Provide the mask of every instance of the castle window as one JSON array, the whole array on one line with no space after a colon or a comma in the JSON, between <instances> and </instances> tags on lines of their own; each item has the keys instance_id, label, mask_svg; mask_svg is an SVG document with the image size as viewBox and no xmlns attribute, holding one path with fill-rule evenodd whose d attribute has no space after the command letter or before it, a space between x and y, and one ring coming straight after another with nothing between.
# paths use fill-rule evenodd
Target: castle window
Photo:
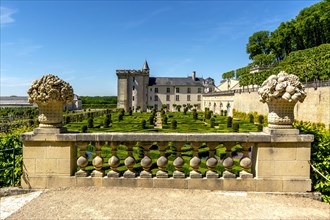
<instances>
[{"instance_id":1,"label":"castle window","mask_svg":"<svg viewBox=\"0 0 330 220\"><path fill-rule=\"evenodd\" d=\"M158 88L155 88L155 93L158 93Z\"/></svg>"},{"instance_id":2,"label":"castle window","mask_svg":"<svg viewBox=\"0 0 330 220\"><path fill-rule=\"evenodd\" d=\"M167 109L169 110L170 109L170 105L168 103L167 105Z\"/></svg>"},{"instance_id":3,"label":"castle window","mask_svg":"<svg viewBox=\"0 0 330 220\"><path fill-rule=\"evenodd\" d=\"M201 93L202 89L200 88L198 88L198 93Z\"/></svg>"},{"instance_id":4,"label":"castle window","mask_svg":"<svg viewBox=\"0 0 330 220\"><path fill-rule=\"evenodd\" d=\"M133 82L135 82L135 77L133 77Z\"/></svg>"},{"instance_id":5,"label":"castle window","mask_svg":"<svg viewBox=\"0 0 330 220\"><path fill-rule=\"evenodd\" d=\"M135 86L133 86L132 90L135 90Z\"/></svg>"},{"instance_id":6,"label":"castle window","mask_svg":"<svg viewBox=\"0 0 330 220\"><path fill-rule=\"evenodd\" d=\"M166 101L170 101L170 95L166 95Z\"/></svg>"},{"instance_id":7,"label":"castle window","mask_svg":"<svg viewBox=\"0 0 330 220\"><path fill-rule=\"evenodd\" d=\"M158 101L158 96L156 94L154 97L154 101Z\"/></svg>"},{"instance_id":8,"label":"castle window","mask_svg":"<svg viewBox=\"0 0 330 220\"><path fill-rule=\"evenodd\" d=\"M180 93L180 88L176 88L176 93Z\"/></svg>"},{"instance_id":9,"label":"castle window","mask_svg":"<svg viewBox=\"0 0 330 220\"><path fill-rule=\"evenodd\" d=\"M191 88L187 88L187 93L191 93Z\"/></svg>"},{"instance_id":10,"label":"castle window","mask_svg":"<svg viewBox=\"0 0 330 220\"><path fill-rule=\"evenodd\" d=\"M170 88L167 88L167 93L170 93Z\"/></svg>"},{"instance_id":11,"label":"castle window","mask_svg":"<svg viewBox=\"0 0 330 220\"><path fill-rule=\"evenodd\" d=\"M190 99L190 95L187 95L187 101L192 101Z\"/></svg>"},{"instance_id":12,"label":"castle window","mask_svg":"<svg viewBox=\"0 0 330 220\"><path fill-rule=\"evenodd\" d=\"M135 97L133 95L132 97L132 101L134 101Z\"/></svg>"},{"instance_id":13,"label":"castle window","mask_svg":"<svg viewBox=\"0 0 330 220\"><path fill-rule=\"evenodd\" d=\"M179 101L179 95L176 95L176 101Z\"/></svg>"},{"instance_id":14,"label":"castle window","mask_svg":"<svg viewBox=\"0 0 330 220\"><path fill-rule=\"evenodd\" d=\"M150 101L152 101L152 97L150 95Z\"/></svg>"},{"instance_id":15,"label":"castle window","mask_svg":"<svg viewBox=\"0 0 330 220\"><path fill-rule=\"evenodd\" d=\"M152 92L152 88L150 88L150 92Z\"/></svg>"},{"instance_id":16,"label":"castle window","mask_svg":"<svg viewBox=\"0 0 330 220\"><path fill-rule=\"evenodd\" d=\"M197 101L201 101L201 95L197 95Z\"/></svg>"}]
</instances>

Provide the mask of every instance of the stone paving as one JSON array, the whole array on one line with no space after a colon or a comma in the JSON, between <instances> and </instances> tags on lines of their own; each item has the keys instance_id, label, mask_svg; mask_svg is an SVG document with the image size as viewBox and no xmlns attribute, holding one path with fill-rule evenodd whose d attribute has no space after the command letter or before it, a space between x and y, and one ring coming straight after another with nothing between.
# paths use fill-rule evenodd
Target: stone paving
<instances>
[{"instance_id":1,"label":"stone paving","mask_svg":"<svg viewBox=\"0 0 330 220\"><path fill-rule=\"evenodd\" d=\"M330 205L308 198L260 193L232 192L201 190L156 189L137 188L76 187L75 188L52 189L43 191L38 197L38 192L34 192L35 198L6 219L330 219ZM3 197L1 201L2 211L4 206L16 205L19 202L3 202L8 199ZM0 219L7 218L3 214Z\"/></svg>"}]
</instances>

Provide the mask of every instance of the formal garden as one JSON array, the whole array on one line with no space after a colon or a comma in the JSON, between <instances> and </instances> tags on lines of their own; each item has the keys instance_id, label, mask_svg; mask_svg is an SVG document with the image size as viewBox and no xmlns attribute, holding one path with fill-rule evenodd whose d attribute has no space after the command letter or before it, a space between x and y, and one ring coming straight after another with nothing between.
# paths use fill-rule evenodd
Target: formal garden
<instances>
[{"instance_id":1,"label":"formal garden","mask_svg":"<svg viewBox=\"0 0 330 220\"><path fill-rule=\"evenodd\" d=\"M155 128L157 115L157 112L136 112L119 110L100 109L102 110L87 110L79 112L64 112L64 123L69 132L139 132L160 133L158 132L171 133L190 132L194 133L211 132L256 132L261 131L263 126L267 126L266 121L268 117L252 113L246 113L233 111L233 117L215 114L210 111L200 112L193 111L171 112L162 111L158 114L162 122L162 128ZM19 136L22 133L33 130L38 124L36 119L29 116L18 116L17 120L21 121L28 120L33 120L33 123L28 123L14 128L8 133L1 132L0 153L1 162L0 167L1 173L0 186L20 185L20 177L22 173L22 142ZM315 135L315 140L312 144L312 155L311 164L326 176L329 176L330 160L330 154L328 150L330 146L330 131L322 124L295 122L294 126L302 132ZM315 172L311 172L311 176L313 184L313 190L320 191L323 195L324 201L329 202L330 188L329 182ZM182 146L182 157L185 161L183 171L187 174L192 169L189 166L189 161L193 154L192 146ZM239 144L232 148L232 151L234 160L233 173L238 174L243 169L239 165L239 159L242 153L242 148ZM175 149L170 143L165 152L168 162L167 169L171 177L174 170L173 161L176 157L175 153ZM204 175L207 170L206 161L210 149L206 146L201 146L198 151L198 154L201 159L200 172ZM111 148L106 141L101 149L101 156L104 162L102 169L106 172L111 168L107 162L111 153ZM133 155L136 161L133 169L139 173L142 169L140 162L144 155L142 149L137 145L133 147ZM153 161L150 170L154 176L158 169L157 164L157 159L160 155L158 148L155 144L150 150L150 156ZM123 145L118 145L117 155L120 160L118 171L123 172L126 168L123 162L127 156L127 148ZM90 171L94 168L92 164L92 160L95 156L95 146L91 142L87 148L87 152L89 161L85 171ZM225 149L221 144L215 148L215 157L220 161L225 158ZM224 168L220 162L215 170L220 173L224 171ZM14 111L6 109L7 113ZM27 112L35 112L35 109Z\"/></svg>"}]
</instances>

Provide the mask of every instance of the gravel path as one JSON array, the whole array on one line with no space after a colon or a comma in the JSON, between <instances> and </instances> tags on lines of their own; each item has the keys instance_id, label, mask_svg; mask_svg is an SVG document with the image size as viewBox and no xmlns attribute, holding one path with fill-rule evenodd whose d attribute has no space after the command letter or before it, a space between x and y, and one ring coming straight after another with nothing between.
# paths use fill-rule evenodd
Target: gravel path
<instances>
[{"instance_id":1,"label":"gravel path","mask_svg":"<svg viewBox=\"0 0 330 220\"><path fill-rule=\"evenodd\" d=\"M330 205L311 199L280 195L275 195L238 192L228 192L197 190L157 189L135 188L119 188L86 187L82 188L75 188L55 189L47 190L6 219L330 219Z\"/></svg>"}]
</instances>

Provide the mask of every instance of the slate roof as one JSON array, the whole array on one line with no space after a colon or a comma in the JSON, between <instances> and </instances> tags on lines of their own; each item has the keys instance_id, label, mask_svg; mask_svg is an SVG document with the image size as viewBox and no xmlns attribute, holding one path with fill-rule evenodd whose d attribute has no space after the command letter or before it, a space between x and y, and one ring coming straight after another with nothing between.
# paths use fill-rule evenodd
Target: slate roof
<instances>
[{"instance_id":1,"label":"slate roof","mask_svg":"<svg viewBox=\"0 0 330 220\"><path fill-rule=\"evenodd\" d=\"M181 77L150 77L149 80L149 86L155 86L153 85L162 86L203 86L203 78L195 78L195 82L191 77L179 78Z\"/></svg>"}]
</instances>

